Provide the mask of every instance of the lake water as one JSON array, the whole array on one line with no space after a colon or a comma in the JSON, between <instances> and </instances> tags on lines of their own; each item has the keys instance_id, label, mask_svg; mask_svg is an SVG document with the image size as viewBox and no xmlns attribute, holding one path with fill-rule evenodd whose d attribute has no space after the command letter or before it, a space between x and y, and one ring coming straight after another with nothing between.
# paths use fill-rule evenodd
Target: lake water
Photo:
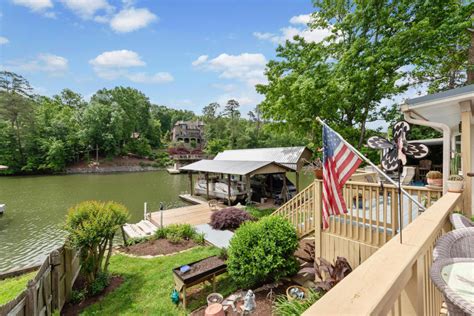
<instances>
[{"instance_id":1,"label":"lake water","mask_svg":"<svg viewBox=\"0 0 474 316\"><path fill-rule=\"evenodd\" d=\"M68 208L82 201L92 199L105 201L110 200L122 203L128 208L131 215L130 222L137 222L143 218L143 203L148 202L148 210L157 210L161 201L169 208L184 205L178 198L179 193L189 190L189 184L187 175L170 175L164 170L155 172L103 174L15 177L0 177L0 204L7 204L5 215L0 216L0 272L13 268L38 264L44 260L44 256L62 244L64 240L64 233L61 229ZM308 185L312 180L312 176L301 176L301 187ZM294 179L290 173L290 180Z\"/></svg>"}]
</instances>

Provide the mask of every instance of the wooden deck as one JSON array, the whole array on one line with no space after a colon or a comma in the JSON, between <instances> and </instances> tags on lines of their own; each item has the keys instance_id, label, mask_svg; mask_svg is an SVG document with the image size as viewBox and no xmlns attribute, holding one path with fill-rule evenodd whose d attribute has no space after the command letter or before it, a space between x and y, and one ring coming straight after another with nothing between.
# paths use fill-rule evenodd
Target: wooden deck
<instances>
[{"instance_id":1,"label":"wooden deck","mask_svg":"<svg viewBox=\"0 0 474 316\"><path fill-rule=\"evenodd\" d=\"M163 211L163 225L166 226L172 224L185 224L198 225L208 223L210 222L210 218L213 211L209 205L205 204L199 204L197 205L187 206ZM150 221L154 224L159 227L160 225L160 220L161 216L160 211L156 212L152 212L151 215Z\"/></svg>"}]
</instances>

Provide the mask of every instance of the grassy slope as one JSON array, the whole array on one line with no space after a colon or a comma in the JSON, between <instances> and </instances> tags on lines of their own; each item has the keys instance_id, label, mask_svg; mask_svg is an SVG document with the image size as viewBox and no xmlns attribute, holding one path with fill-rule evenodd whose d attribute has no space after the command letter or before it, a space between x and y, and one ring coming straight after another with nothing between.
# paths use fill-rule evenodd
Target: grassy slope
<instances>
[{"instance_id":1,"label":"grassy slope","mask_svg":"<svg viewBox=\"0 0 474 316\"><path fill-rule=\"evenodd\" d=\"M198 299L195 295L190 299L188 298L188 309L186 313L182 307L176 307L171 301L170 296L174 286L174 282L171 269L219 253L219 249L208 247L199 247L190 251L171 256L151 259L132 258L120 255L114 255L111 259L110 270L112 274L119 274L125 278L124 283L117 289L102 300L86 309L81 315L184 315L206 303L206 297L213 289L208 286L199 293ZM225 273L217 283L217 291L224 295L231 294L236 288Z\"/></svg>"},{"instance_id":2,"label":"grassy slope","mask_svg":"<svg viewBox=\"0 0 474 316\"><path fill-rule=\"evenodd\" d=\"M34 278L36 271L29 273L15 277L6 279L0 281L0 306L8 302L13 299L23 291L26 287L27 283L30 279Z\"/></svg>"}]
</instances>

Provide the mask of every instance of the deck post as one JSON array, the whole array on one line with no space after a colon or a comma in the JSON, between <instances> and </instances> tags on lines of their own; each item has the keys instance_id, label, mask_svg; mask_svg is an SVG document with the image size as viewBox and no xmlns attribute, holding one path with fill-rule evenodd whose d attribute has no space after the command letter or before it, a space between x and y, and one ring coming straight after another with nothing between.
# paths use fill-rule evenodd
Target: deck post
<instances>
[{"instance_id":1,"label":"deck post","mask_svg":"<svg viewBox=\"0 0 474 316\"><path fill-rule=\"evenodd\" d=\"M321 195L322 193L321 186L321 182L315 179L313 197L314 204L313 207L314 211L313 218L315 225L315 257L318 258L322 256L322 239L321 241L322 235L321 217L322 209L322 199Z\"/></svg>"},{"instance_id":2,"label":"deck post","mask_svg":"<svg viewBox=\"0 0 474 316\"><path fill-rule=\"evenodd\" d=\"M461 142L462 164L462 170L465 183L464 184L464 197L463 208L464 214L470 216L474 214L472 208L471 202L472 182L472 178L467 175L468 172L472 172L471 155L471 148L472 140L471 127L472 105L471 100L460 102L461 114Z\"/></svg>"},{"instance_id":3,"label":"deck post","mask_svg":"<svg viewBox=\"0 0 474 316\"><path fill-rule=\"evenodd\" d=\"M206 171L205 175L206 181L206 195L208 201L209 199L209 175Z\"/></svg>"},{"instance_id":4,"label":"deck post","mask_svg":"<svg viewBox=\"0 0 474 316\"><path fill-rule=\"evenodd\" d=\"M228 204L230 207L231 203L231 175L229 174L227 175L228 181Z\"/></svg>"},{"instance_id":5,"label":"deck post","mask_svg":"<svg viewBox=\"0 0 474 316\"><path fill-rule=\"evenodd\" d=\"M193 179L192 171L189 171L188 173L190 184L190 195L193 196L194 194Z\"/></svg>"}]
</instances>

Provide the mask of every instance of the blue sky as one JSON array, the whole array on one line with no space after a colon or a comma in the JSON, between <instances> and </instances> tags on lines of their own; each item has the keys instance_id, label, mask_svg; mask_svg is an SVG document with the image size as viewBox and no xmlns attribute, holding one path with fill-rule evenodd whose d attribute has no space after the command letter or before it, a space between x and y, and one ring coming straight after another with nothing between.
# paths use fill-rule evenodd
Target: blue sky
<instances>
[{"instance_id":1,"label":"blue sky","mask_svg":"<svg viewBox=\"0 0 474 316\"><path fill-rule=\"evenodd\" d=\"M251 109L263 98L254 91L253 84L266 81L262 73L266 62L275 57L276 44L299 33L309 40L318 40L325 35L325 30L307 31L308 14L313 11L311 0L199 0L144 0L140 1L84 0L0 0L0 67L24 75L39 94L54 95L64 88L69 88L82 94L87 99L100 88L110 88L120 85L134 87L144 92L154 103L201 112L202 107L213 101L223 103L230 98L236 98L242 105L242 114Z\"/></svg>"}]
</instances>

